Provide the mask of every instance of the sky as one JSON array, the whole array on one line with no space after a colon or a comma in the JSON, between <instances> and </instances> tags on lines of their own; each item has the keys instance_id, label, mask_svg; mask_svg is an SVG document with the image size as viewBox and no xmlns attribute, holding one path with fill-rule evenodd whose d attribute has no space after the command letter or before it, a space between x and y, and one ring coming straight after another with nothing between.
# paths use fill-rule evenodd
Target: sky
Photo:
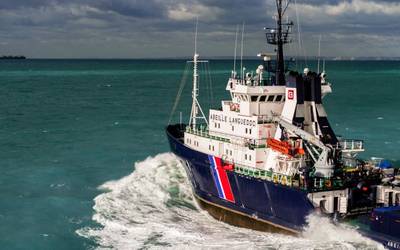
<instances>
[{"instance_id":1,"label":"sky","mask_svg":"<svg viewBox=\"0 0 400 250\"><path fill-rule=\"evenodd\" d=\"M238 25L245 23L244 44L243 50L245 56L253 56L260 52L272 52L273 47L267 47L263 27L273 27L275 10L274 0L0 0L0 54L24 55L31 58L156 58L187 57L193 54L193 47L195 19L199 17L198 50L202 57L233 56L236 30ZM291 0L291 4L286 15L295 22L292 38L293 42L286 50L287 54L293 56L303 55L314 56L318 55L318 40L321 35L321 55L332 57L400 57L400 0Z\"/></svg>"}]
</instances>

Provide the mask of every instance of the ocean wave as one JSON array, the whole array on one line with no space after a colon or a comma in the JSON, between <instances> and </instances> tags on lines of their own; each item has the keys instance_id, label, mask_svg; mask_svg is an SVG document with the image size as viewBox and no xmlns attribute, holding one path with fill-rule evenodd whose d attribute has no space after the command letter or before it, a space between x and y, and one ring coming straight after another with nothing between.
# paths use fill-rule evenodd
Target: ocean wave
<instances>
[{"instance_id":1,"label":"ocean wave","mask_svg":"<svg viewBox=\"0 0 400 250\"><path fill-rule=\"evenodd\" d=\"M96 227L86 227L78 230L76 234L95 241L99 249L107 248L116 249L219 249L223 248L238 249L362 249L375 249L382 248L374 242L364 238L349 226L335 226L328 219L313 215L308 218L309 224L302 237L295 237L284 235L260 232L247 229L234 227L216 220L203 211L199 209L192 196L191 190L183 168L177 159L170 152L145 159L135 164L135 169L133 173L119 180L108 182L99 187L104 192L95 198L93 220L100 225Z\"/></svg>"}]
</instances>

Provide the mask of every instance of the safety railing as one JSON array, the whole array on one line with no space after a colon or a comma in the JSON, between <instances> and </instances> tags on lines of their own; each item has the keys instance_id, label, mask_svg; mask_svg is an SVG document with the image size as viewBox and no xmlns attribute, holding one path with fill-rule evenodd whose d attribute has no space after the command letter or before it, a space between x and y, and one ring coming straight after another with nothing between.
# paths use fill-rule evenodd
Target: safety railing
<instances>
[{"instance_id":1,"label":"safety railing","mask_svg":"<svg viewBox=\"0 0 400 250\"><path fill-rule=\"evenodd\" d=\"M189 126L186 127L186 132L192 134L207 138L229 143L230 141L230 139L225 138L212 135L209 134L209 129L208 131L207 127L201 127L194 129Z\"/></svg>"},{"instance_id":2,"label":"safety railing","mask_svg":"<svg viewBox=\"0 0 400 250\"><path fill-rule=\"evenodd\" d=\"M188 133L207 138L212 139L219 140L219 141L231 143L237 145L246 146L250 148L263 148L267 147L266 143L266 139L249 139L241 137L229 135L230 134L218 133L222 135L220 136L214 135L210 135L208 128L205 126L200 126L195 129L189 126L187 126L185 131ZM231 139L229 139L225 137L229 137Z\"/></svg>"},{"instance_id":3,"label":"safety railing","mask_svg":"<svg viewBox=\"0 0 400 250\"><path fill-rule=\"evenodd\" d=\"M361 140L342 140L340 141L339 142L340 148L344 151L364 151L364 142Z\"/></svg>"},{"instance_id":4,"label":"safety railing","mask_svg":"<svg viewBox=\"0 0 400 250\"><path fill-rule=\"evenodd\" d=\"M240 174L269 181L274 182L274 183L286 186L295 187L299 187L300 189L299 181L294 179L293 176L289 176L271 171L269 170L265 170L253 168L239 164L235 163L234 167L234 171Z\"/></svg>"}]
</instances>

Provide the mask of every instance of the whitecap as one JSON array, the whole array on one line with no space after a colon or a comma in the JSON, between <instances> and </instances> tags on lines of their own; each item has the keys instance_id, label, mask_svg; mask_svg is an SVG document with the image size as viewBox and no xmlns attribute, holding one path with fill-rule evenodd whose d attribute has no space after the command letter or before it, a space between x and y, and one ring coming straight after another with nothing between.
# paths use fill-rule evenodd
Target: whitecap
<instances>
[{"instance_id":1,"label":"whitecap","mask_svg":"<svg viewBox=\"0 0 400 250\"><path fill-rule=\"evenodd\" d=\"M294 237L285 235L259 232L232 226L215 220L205 212L199 209L192 196L191 190L183 167L174 155L167 153L148 158L135 164L135 172L119 180L108 182L100 186L99 190L108 190L95 198L94 213L92 219L100 225L96 227L85 227L76 232L81 236L96 241L100 248L129 249L222 249L317 249L351 249L364 248L376 249L378 245L365 239L354 230L335 226L327 219L311 216L309 220L310 225L306 230L303 237Z\"/></svg>"}]
</instances>

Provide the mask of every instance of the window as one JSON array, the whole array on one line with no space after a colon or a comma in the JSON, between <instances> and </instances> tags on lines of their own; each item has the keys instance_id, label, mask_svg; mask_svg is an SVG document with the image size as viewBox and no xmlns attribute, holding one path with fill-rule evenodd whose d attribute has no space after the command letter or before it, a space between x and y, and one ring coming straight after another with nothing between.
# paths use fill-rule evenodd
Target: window
<instances>
[{"instance_id":1,"label":"window","mask_svg":"<svg viewBox=\"0 0 400 250\"><path fill-rule=\"evenodd\" d=\"M229 153L229 150L227 148L226 150L226 155L230 154Z\"/></svg>"},{"instance_id":2,"label":"window","mask_svg":"<svg viewBox=\"0 0 400 250\"><path fill-rule=\"evenodd\" d=\"M214 123L215 127L216 129L217 127L217 123Z\"/></svg>"},{"instance_id":3,"label":"window","mask_svg":"<svg viewBox=\"0 0 400 250\"><path fill-rule=\"evenodd\" d=\"M248 133L248 129L246 127L245 131L246 135Z\"/></svg>"},{"instance_id":4,"label":"window","mask_svg":"<svg viewBox=\"0 0 400 250\"><path fill-rule=\"evenodd\" d=\"M249 128L249 134L253 133L252 132L251 128L250 130Z\"/></svg>"},{"instance_id":5,"label":"window","mask_svg":"<svg viewBox=\"0 0 400 250\"><path fill-rule=\"evenodd\" d=\"M230 154L232 157L232 150L230 150Z\"/></svg>"},{"instance_id":6,"label":"window","mask_svg":"<svg viewBox=\"0 0 400 250\"><path fill-rule=\"evenodd\" d=\"M253 102L257 102L258 98L258 96L251 96L251 101Z\"/></svg>"},{"instance_id":7,"label":"window","mask_svg":"<svg viewBox=\"0 0 400 250\"><path fill-rule=\"evenodd\" d=\"M269 95L267 101L269 102L273 102L273 101L275 97L276 96L272 95L270 97Z\"/></svg>"},{"instance_id":8,"label":"window","mask_svg":"<svg viewBox=\"0 0 400 250\"><path fill-rule=\"evenodd\" d=\"M212 147L212 151L215 151L215 149L213 145Z\"/></svg>"},{"instance_id":9,"label":"window","mask_svg":"<svg viewBox=\"0 0 400 250\"><path fill-rule=\"evenodd\" d=\"M209 145L209 150L211 150L211 145Z\"/></svg>"},{"instance_id":10,"label":"window","mask_svg":"<svg viewBox=\"0 0 400 250\"><path fill-rule=\"evenodd\" d=\"M218 123L218 128L220 128L220 123Z\"/></svg>"},{"instance_id":11,"label":"window","mask_svg":"<svg viewBox=\"0 0 400 250\"><path fill-rule=\"evenodd\" d=\"M247 154L245 154L245 160L247 160Z\"/></svg>"},{"instance_id":12,"label":"window","mask_svg":"<svg viewBox=\"0 0 400 250\"><path fill-rule=\"evenodd\" d=\"M249 159L251 162L251 155L249 155Z\"/></svg>"},{"instance_id":13,"label":"window","mask_svg":"<svg viewBox=\"0 0 400 250\"><path fill-rule=\"evenodd\" d=\"M261 96L259 101L261 102L265 102L267 96Z\"/></svg>"},{"instance_id":14,"label":"window","mask_svg":"<svg viewBox=\"0 0 400 250\"><path fill-rule=\"evenodd\" d=\"M241 95L243 101L248 101L248 99L246 95Z\"/></svg>"},{"instance_id":15,"label":"window","mask_svg":"<svg viewBox=\"0 0 400 250\"><path fill-rule=\"evenodd\" d=\"M282 95L278 95L275 100L275 102L281 102L283 97Z\"/></svg>"},{"instance_id":16,"label":"window","mask_svg":"<svg viewBox=\"0 0 400 250\"><path fill-rule=\"evenodd\" d=\"M234 131L234 126L232 126L232 131Z\"/></svg>"}]
</instances>

